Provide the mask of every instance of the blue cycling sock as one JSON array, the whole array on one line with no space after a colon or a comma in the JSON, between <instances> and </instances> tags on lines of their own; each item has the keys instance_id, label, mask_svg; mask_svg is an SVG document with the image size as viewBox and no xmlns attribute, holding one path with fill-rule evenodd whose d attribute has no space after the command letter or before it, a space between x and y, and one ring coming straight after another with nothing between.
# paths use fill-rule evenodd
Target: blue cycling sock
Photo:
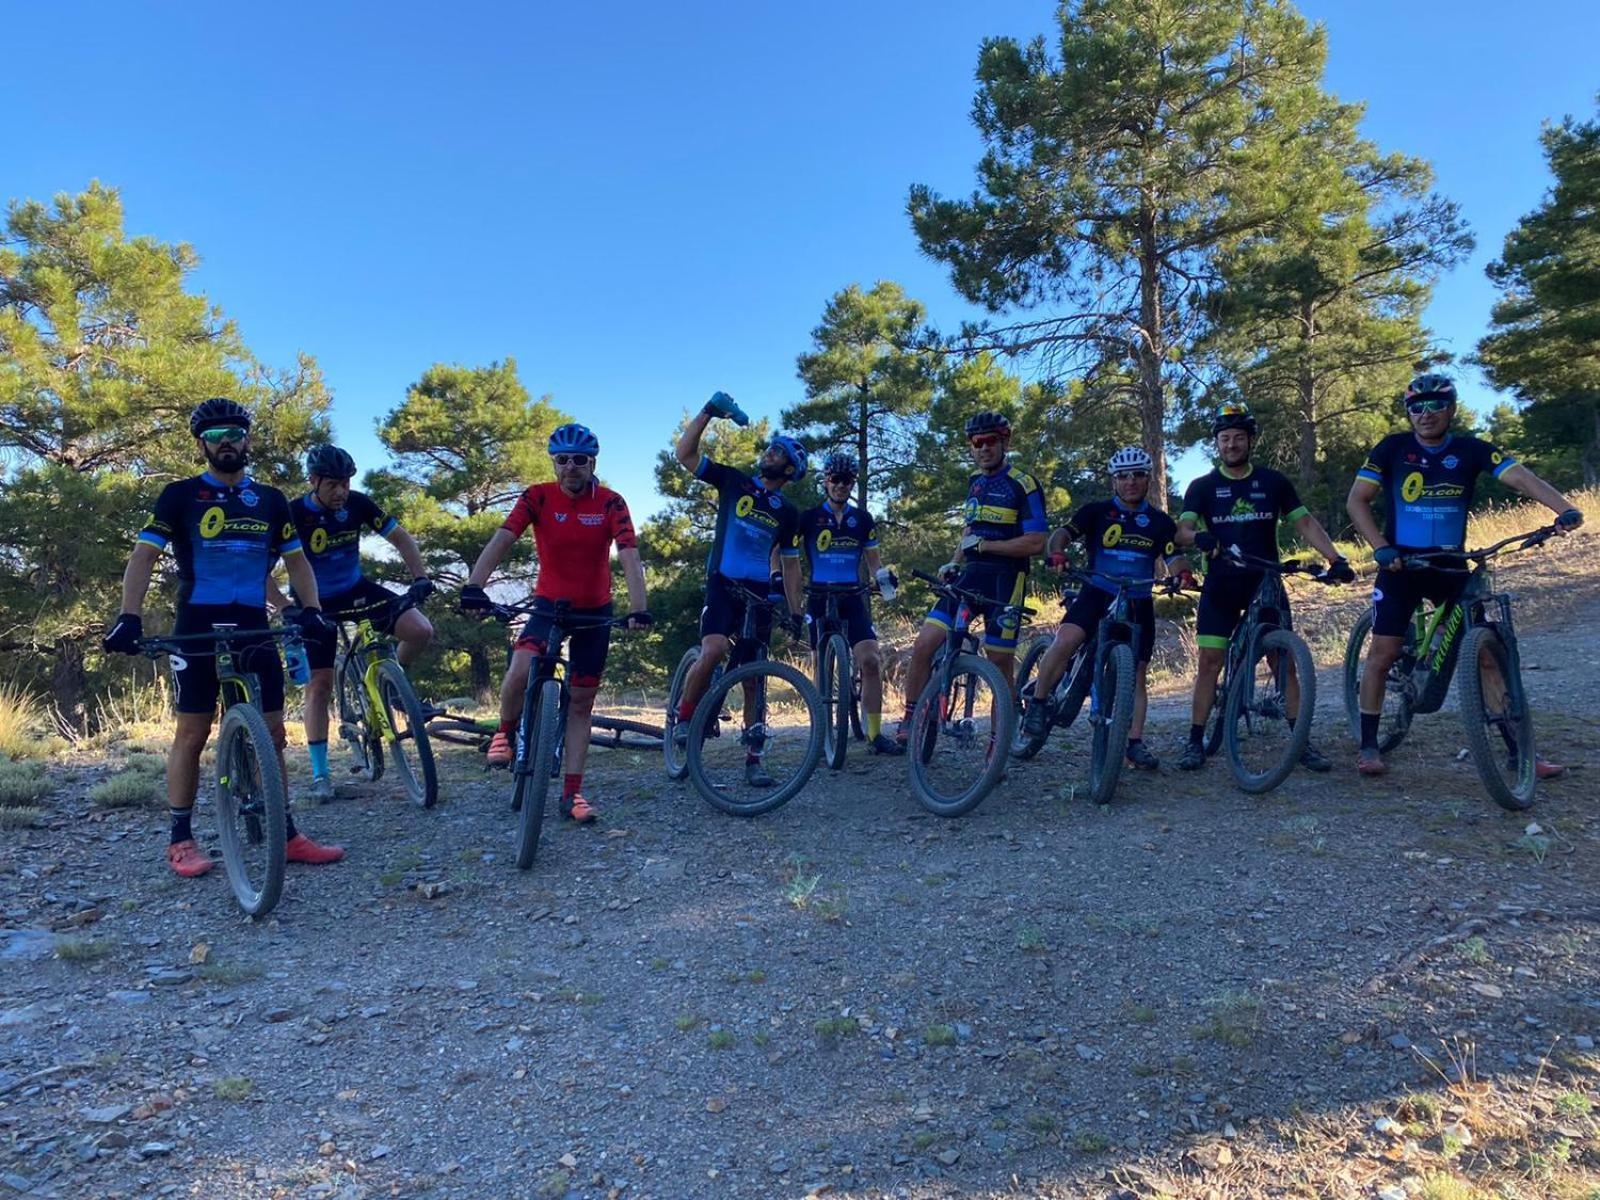
<instances>
[{"instance_id":1,"label":"blue cycling sock","mask_svg":"<svg viewBox=\"0 0 1600 1200\"><path fill-rule=\"evenodd\" d=\"M321 741L308 742L307 746L311 764L313 778L318 779L325 778L329 775L328 743L325 739Z\"/></svg>"}]
</instances>

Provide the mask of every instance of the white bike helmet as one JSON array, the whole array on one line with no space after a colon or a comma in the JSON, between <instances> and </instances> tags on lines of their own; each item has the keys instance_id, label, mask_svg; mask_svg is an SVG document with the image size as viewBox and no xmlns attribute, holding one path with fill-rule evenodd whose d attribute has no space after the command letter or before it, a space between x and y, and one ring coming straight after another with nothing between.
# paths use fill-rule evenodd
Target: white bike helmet
<instances>
[{"instance_id":1,"label":"white bike helmet","mask_svg":"<svg viewBox=\"0 0 1600 1200\"><path fill-rule=\"evenodd\" d=\"M1129 471L1141 471L1150 472L1153 467L1153 459L1141 446L1126 446L1115 452L1108 461L1108 471L1113 475Z\"/></svg>"}]
</instances>

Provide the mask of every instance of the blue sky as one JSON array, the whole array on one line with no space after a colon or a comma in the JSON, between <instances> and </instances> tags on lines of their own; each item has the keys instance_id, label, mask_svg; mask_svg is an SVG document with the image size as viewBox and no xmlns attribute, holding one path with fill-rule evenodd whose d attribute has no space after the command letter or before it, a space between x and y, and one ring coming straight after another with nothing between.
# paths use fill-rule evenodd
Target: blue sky
<instances>
[{"instance_id":1,"label":"blue sky","mask_svg":"<svg viewBox=\"0 0 1600 1200\"><path fill-rule=\"evenodd\" d=\"M987 34L1034 35L1053 24L1050 3L917 1L806 4L427 5L396 0L386 6L310 3L240 6L104 3L17 6L6 20L8 68L0 93L8 108L0 196L45 198L99 179L122 190L130 232L193 243L204 259L194 283L233 317L260 358L284 365L301 349L317 356L335 393L335 431L365 469L382 457L371 428L431 362L517 358L524 382L598 430L605 476L646 513L656 506L649 470L681 410L721 387L754 414L772 414L801 395L792 367L830 294L853 282L897 279L947 327L968 313L939 268L921 257L902 210L912 181L964 194L982 149L968 117L978 43ZM1482 334L1493 295L1481 269L1548 184L1536 141L1542 120L1593 113L1600 9L1592 0L1536 0L1522 5L1318 0L1301 8L1330 31L1329 89L1370 106L1365 131L1385 147L1427 157L1478 233L1479 252L1440 286L1428 318L1447 347L1464 355ZM1488 398L1481 379L1467 378L1468 397Z\"/></svg>"}]
</instances>

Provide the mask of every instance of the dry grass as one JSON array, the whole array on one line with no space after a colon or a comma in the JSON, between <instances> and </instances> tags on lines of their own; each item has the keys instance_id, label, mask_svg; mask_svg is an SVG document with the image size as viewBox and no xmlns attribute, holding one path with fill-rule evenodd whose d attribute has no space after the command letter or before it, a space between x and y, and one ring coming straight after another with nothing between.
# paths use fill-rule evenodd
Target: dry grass
<instances>
[{"instance_id":1,"label":"dry grass","mask_svg":"<svg viewBox=\"0 0 1600 1200\"><path fill-rule=\"evenodd\" d=\"M0 684L0 756L12 759L38 758L50 755L59 748L59 740L54 735L54 726L47 706L33 693L13 681Z\"/></svg>"}]
</instances>

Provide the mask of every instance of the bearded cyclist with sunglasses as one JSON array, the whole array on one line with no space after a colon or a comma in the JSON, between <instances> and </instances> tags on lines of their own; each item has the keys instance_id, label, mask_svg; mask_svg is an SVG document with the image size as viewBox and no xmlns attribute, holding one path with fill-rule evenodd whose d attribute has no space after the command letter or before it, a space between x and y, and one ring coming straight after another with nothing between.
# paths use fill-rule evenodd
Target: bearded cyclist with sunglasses
<instances>
[{"instance_id":1,"label":"bearded cyclist with sunglasses","mask_svg":"<svg viewBox=\"0 0 1600 1200\"><path fill-rule=\"evenodd\" d=\"M1386 770L1379 746L1379 728L1387 674L1401 653L1405 632L1423 598L1442 605L1456 600L1470 578L1468 572L1430 567L1405 569L1403 559L1410 554L1464 549L1469 511L1477 478L1484 472L1557 514L1556 525L1562 533L1577 529L1584 518L1562 493L1486 441L1449 431L1458 398L1454 382L1442 374L1426 373L1411 381L1402 397L1412 430L1387 436L1370 452L1349 493L1347 510L1358 532L1373 546L1378 575L1374 583L1372 638L1362 675L1359 700L1361 739L1356 768L1362 775L1380 775ZM1381 530L1370 505L1380 490L1386 493L1387 519ZM1542 779L1561 774L1564 768L1539 759L1535 774Z\"/></svg>"},{"instance_id":2,"label":"bearded cyclist with sunglasses","mask_svg":"<svg viewBox=\"0 0 1600 1200\"><path fill-rule=\"evenodd\" d=\"M487 749L489 766L509 766L514 756L511 738L520 719L533 659L545 652L558 601L568 603L573 616L609 617L613 614L610 550L615 543L629 594L628 630L649 626L644 572L629 508L621 496L594 479L599 442L588 427L570 422L557 428L547 442L556 480L528 486L479 556L458 598L463 613L488 614L492 603L483 588L510 548L526 528L533 527L539 569L532 613L518 638L502 688L500 724ZM563 818L582 824L594 822L599 812L580 792L590 738L593 705L609 650L610 625L596 624L571 631L567 641L570 676L570 705L565 736L565 772L560 809Z\"/></svg>"}]
</instances>

